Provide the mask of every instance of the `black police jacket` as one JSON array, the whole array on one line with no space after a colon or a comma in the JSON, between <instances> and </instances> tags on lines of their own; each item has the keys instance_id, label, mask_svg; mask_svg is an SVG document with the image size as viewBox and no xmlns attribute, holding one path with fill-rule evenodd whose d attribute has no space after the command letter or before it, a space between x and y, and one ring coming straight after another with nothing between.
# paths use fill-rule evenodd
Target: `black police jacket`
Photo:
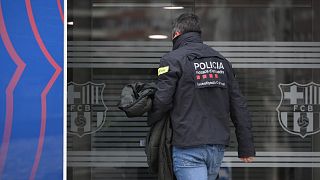
<instances>
[{"instance_id":1,"label":"black police jacket","mask_svg":"<svg viewBox=\"0 0 320 180\"><path fill-rule=\"evenodd\" d=\"M135 83L129 84L125 86L122 90L120 100L120 102L118 106L119 108L120 109L126 113L127 117L140 117L145 113L149 111L152 107L152 97L154 96L156 89L156 85L153 83L145 83L137 82Z\"/></svg>"},{"instance_id":2,"label":"black police jacket","mask_svg":"<svg viewBox=\"0 0 320 180\"><path fill-rule=\"evenodd\" d=\"M172 130L170 118L169 113L168 113L162 117L162 119L152 124L146 138L145 152L147 157L147 162L149 167L149 171L154 174L157 174L157 180L176 180L175 176L173 172L172 159L172 147L171 143L172 139ZM154 83L144 83L136 82L138 83L129 84L125 86L122 90L121 96L121 100L119 104L119 108L125 112L128 117L140 117L147 112L152 108L152 100L156 89Z\"/></svg>"},{"instance_id":3,"label":"black police jacket","mask_svg":"<svg viewBox=\"0 0 320 180\"><path fill-rule=\"evenodd\" d=\"M255 156L255 151L251 129L252 125L245 98L240 92L239 86L232 68L231 64L219 53L203 43L199 33L195 32L188 32L174 39L173 44L173 51L166 54L161 58L158 74L157 90L154 97L153 106L149 116L149 125L158 121L169 111L173 130L173 137L172 144L181 147L189 147L206 144L219 144L228 145L230 136L229 121L230 116L234 125L238 143L238 156L242 157Z\"/></svg>"}]
</instances>

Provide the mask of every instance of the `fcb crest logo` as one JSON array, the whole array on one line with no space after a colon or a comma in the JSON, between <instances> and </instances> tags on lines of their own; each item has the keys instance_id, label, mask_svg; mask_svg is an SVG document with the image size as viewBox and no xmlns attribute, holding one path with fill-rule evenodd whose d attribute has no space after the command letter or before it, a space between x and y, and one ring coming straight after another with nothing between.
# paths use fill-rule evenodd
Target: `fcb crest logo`
<instances>
[{"instance_id":1,"label":"fcb crest logo","mask_svg":"<svg viewBox=\"0 0 320 180\"><path fill-rule=\"evenodd\" d=\"M281 101L277 108L278 116L279 121L283 129L292 134L298 135L304 138L309 135L310 135L320 132L320 120L319 116L320 112L320 85L313 82L306 84L299 84L295 82L288 84L278 84L281 92Z\"/></svg>"},{"instance_id":2,"label":"fcb crest logo","mask_svg":"<svg viewBox=\"0 0 320 180\"><path fill-rule=\"evenodd\" d=\"M68 133L76 135L82 137L85 135L93 133L97 131L102 128L105 123L106 119L106 113L108 109L104 103L103 96L103 92L106 84L98 84L90 82L83 84L78 84L71 81L68 85L67 105L68 123Z\"/></svg>"}]
</instances>

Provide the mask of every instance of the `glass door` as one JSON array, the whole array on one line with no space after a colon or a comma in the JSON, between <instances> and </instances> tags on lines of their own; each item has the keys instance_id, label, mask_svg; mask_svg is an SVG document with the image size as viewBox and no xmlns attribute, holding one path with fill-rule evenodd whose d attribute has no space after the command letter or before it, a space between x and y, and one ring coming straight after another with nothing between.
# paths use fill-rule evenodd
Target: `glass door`
<instances>
[{"instance_id":1,"label":"glass door","mask_svg":"<svg viewBox=\"0 0 320 180\"><path fill-rule=\"evenodd\" d=\"M138 118L128 118L118 108L122 88L129 83L138 82L151 82L155 80L159 61L162 56L171 50L172 45L170 36L172 20L183 12L195 12L200 18L203 31L202 37L206 44L221 52L233 65L240 83L241 90L247 99L253 122L253 129L257 155L255 162L250 164L242 163L237 157L237 142L232 128L230 146L225 155L220 175L221 179L264 180L290 180L315 180L320 178L319 170L320 164L319 122L320 86L320 34L319 19L320 2L291 0L280 1L274 0L262 1L230 0L168 1L157 2L149 1L113 1L101 0L81 1L68 1L68 151L67 155L68 167L68 179L93 179L156 179L155 175L149 174L144 153L144 140L149 128L146 123L146 115ZM162 35L155 38L150 35Z\"/></svg>"}]
</instances>

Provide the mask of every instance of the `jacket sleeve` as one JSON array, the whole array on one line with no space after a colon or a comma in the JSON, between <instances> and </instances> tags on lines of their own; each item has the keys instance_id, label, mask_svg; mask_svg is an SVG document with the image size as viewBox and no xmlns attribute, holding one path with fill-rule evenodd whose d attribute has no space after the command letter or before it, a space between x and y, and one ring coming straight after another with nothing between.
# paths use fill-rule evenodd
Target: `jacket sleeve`
<instances>
[{"instance_id":1,"label":"jacket sleeve","mask_svg":"<svg viewBox=\"0 0 320 180\"><path fill-rule=\"evenodd\" d=\"M181 69L177 62L173 60L169 59L162 58L160 61L158 72L157 91L155 92L152 109L149 113L148 116L148 125L151 125L160 120L161 120L168 111L172 109L173 104L173 100L176 88L176 85L178 81L181 71Z\"/></svg>"},{"instance_id":2,"label":"jacket sleeve","mask_svg":"<svg viewBox=\"0 0 320 180\"><path fill-rule=\"evenodd\" d=\"M235 77L235 76L233 71L231 67L230 84L229 94L230 100L230 113L231 119L235 127L235 131L238 143L238 156L241 157L251 157L255 156L255 150L253 140L253 136L251 130L252 127L251 120L249 112L247 108L247 105L245 97L241 94L238 82Z\"/></svg>"}]
</instances>

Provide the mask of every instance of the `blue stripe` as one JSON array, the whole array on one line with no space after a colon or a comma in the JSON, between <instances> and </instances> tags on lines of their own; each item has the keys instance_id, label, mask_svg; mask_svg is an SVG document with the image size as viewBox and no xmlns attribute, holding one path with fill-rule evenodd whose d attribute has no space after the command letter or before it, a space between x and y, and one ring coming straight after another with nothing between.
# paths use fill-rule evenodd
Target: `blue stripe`
<instances>
[{"instance_id":1,"label":"blue stripe","mask_svg":"<svg viewBox=\"0 0 320 180\"><path fill-rule=\"evenodd\" d=\"M2 179L29 179L38 141L40 125L41 111L40 95L42 91L54 72L53 67L49 64L39 48L31 29L28 18L24 1L2 1L3 12L8 33L17 52L26 63L27 67L14 93L14 114L11 140L4 171L2 175ZM42 155L36 179L62 179L62 156L63 150L62 146L63 128L63 74L61 74L47 96L47 121L46 136ZM56 1L44 1L36 0L32 2L33 11L40 34L48 50L57 61L60 66L63 67L63 27ZM4 117L4 104L5 100L4 89L13 72L15 67L6 53L2 43L0 46L1 64L0 68L1 76L0 88L1 92L0 99L1 106L0 111L0 132L2 137Z\"/></svg>"}]
</instances>

